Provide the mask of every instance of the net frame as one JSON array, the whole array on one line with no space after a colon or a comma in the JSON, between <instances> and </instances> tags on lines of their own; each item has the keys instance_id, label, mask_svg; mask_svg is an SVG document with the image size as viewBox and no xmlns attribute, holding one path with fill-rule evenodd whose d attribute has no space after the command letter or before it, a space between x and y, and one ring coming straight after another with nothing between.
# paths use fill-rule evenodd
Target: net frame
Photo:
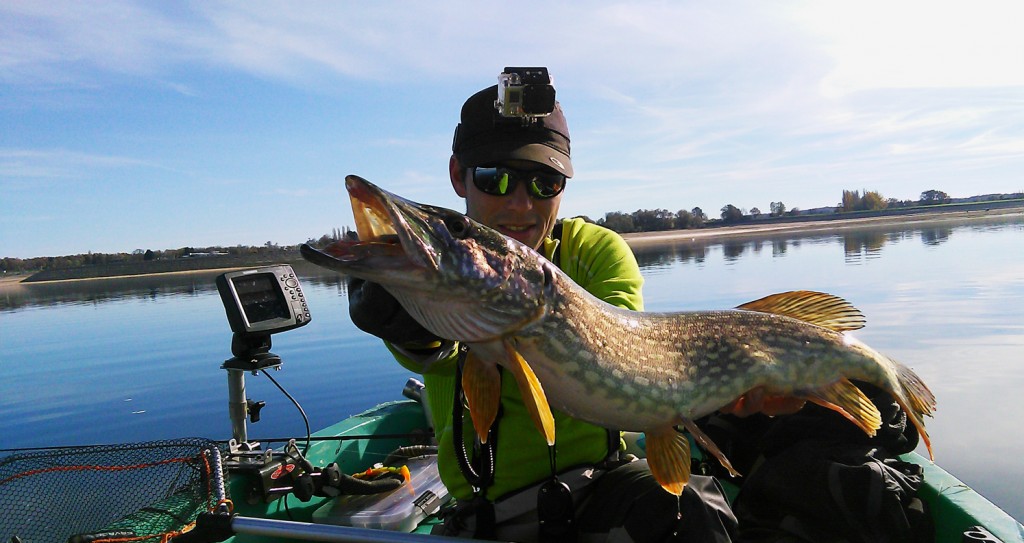
<instances>
[{"instance_id":1,"label":"net frame","mask_svg":"<svg viewBox=\"0 0 1024 543\"><path fill-rule=\"evenodd\" d=\"M56 448L17 453L0 459L0 541L11 541L15 535L25 543L48 543L68 541L97 542L169 541L173 537L191 529L199 513L232 506L224 485L221 461L222 448L217 442L202 438L179 439L123 444Z\"/></svg>"}]
</instances>

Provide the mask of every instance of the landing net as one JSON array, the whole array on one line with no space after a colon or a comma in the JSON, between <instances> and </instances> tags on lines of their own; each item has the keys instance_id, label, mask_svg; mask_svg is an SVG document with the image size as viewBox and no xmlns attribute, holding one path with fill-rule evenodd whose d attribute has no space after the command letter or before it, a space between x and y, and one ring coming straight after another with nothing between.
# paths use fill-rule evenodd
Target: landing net
<instances>
[{"instance_id":1,"label":"landing net","mask_svg":"<svg viewBox=\"0 0 1024 543\"><path fill-rule=\"evenodd\" d=\"M224 487L218 445L212 441L196 438L165 441L73 448L59 448L20 453L0 459L0 541L9 542L15 536L25 543L62 543L77 535L75 542L153 542L166 541L192 527L198 513L230 505Z\"/></svg>"}]
</instances>

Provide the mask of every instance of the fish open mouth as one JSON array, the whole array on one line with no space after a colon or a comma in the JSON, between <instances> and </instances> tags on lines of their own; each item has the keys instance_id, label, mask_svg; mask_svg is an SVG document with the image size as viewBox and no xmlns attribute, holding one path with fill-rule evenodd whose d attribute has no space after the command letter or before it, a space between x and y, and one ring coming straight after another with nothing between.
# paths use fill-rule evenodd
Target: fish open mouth
<instances>
[{"instance_id":1,"label":"fish open mouth","mask_svg":"<svg viewBox=\"0 0 1024 543\"><path fill-rule=\"evenodd\" d=\"M373 243L382 242L386 243L390 242L399 243L392 218L379 191L373 191L366 182L355 176L347 176L346 181L346 187L348 191L358 234L360 240Z\"/></svg>"},{"instance_id":2,"label":"fish open mouth","mask_svg":"<svg viewBox=\"0 0 1024 543\"><path fill-rule=\"evenodd\" d=\"M398 232L405 226L406 220L396 206L403 201L399 198L384 191L358 176L350 175L346 177L346 188L348 192L356 226L355 233L348 231L343 239L337 240L319 250L304 243L299 249L304 258L312 263L328 267L335 267L343 263L355 263L372 257L409 258L410 254L403 245L403 238L409 238L408 234Z\"/></svg>"}]
</instances>

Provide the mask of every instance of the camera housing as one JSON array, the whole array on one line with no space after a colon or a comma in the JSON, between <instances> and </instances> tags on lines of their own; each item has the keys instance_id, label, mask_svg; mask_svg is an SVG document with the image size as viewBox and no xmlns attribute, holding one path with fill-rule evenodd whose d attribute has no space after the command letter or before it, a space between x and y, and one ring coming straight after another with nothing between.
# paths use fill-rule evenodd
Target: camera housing
<instances>
[{"instance_id":1,"label":"camera housing","mask_svg":"<svg viewBox=\"0 0 1024 543\"><path fill-rule=\"evenodd\" d=\"M552 78L545 67L505 67L502 73L498 76L497 98L494 106L502 117L513 119L521 119L526 123L531 122L537 118L544 117L552 113L555 106L555 90Z\"/></svg>"}]
</instances>

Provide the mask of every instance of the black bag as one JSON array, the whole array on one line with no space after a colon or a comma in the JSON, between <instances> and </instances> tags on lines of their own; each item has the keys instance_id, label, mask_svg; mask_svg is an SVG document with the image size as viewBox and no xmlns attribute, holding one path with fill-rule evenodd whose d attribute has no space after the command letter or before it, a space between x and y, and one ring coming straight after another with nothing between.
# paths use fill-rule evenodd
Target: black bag
<instances>
[{"instance_id":1,"label":"black bag","mask_svg":"<svg viewBox=\"0 0 1024 543\"><path fill-rule=\"evenodd\" d=\"M871 438L836 412L811 404L792 416L747 420L716 416L704 424L712 438L725 442L726 454L736 454L747 473L733 507L739 522L739 541L754 543L839 542L859 543L922 542L934 540L934 527L925 505L916 495L923 478L923 469L918 465L900 460L897 455L914 450L918 442L917 430L907 423L906 415L887 393L869 385L857 383L882 413L883 427ZM732 424L744 429L742 433L728 431Z\"/></svg>"},{"instance_id":2,"label":"black bag","mask_svg":"<svg viewBox=\"0 0 1024 543\"><path fill-rule=\"evenodd\" d=\"M920 466L893 458L882 449L861 445L854 446L807 440L795 444L784 452L764 461L745 481L734 507L740 526L740 542L832 542L869 543L934 541L933 529L923 503L915 496L923 478Z\"/></svg>"}]
</instances>

